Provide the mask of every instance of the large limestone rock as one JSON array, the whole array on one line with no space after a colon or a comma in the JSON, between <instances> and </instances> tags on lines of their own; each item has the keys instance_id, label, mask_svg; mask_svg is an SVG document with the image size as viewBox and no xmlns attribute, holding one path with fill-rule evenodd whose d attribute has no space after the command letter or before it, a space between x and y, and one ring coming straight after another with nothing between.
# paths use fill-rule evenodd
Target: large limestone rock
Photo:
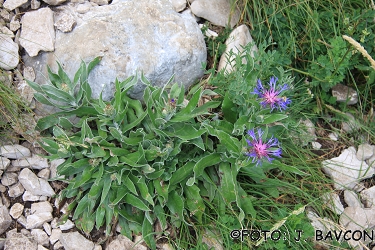
<instances>
[{"instance_id":1,"label":"large limestone rock","mask_svg":"<svg viewBox=\"0 0 375 250\"><path fill-rule=\"evenodd\" d=\"M18 53L19 47L17 43L13 42L13 41L10 36L4 34L0 34L0 68L7 70L9 70L13 69L18 65L19 61L19 57Z\"/></svg>"},{"instance_id":2,"label":"large limestone rock","mask_svg":"<svg viewBox=\"0 0 375 250\"><path fill-rule=\"evenodd\" d=\"M201 17L207 20L216 25L225 27L228 26L232 28L237 24L240 18L240 13L237 7L233 1L229 0L195 0L191 5L191 10L196 16Z\"/></svg>"},{"instance_id":3,"label":"large limestone rock","mask_svg":"<svg viewBox=\"0 0 375 250\"><path fill-rule=\"evenodd\" d=\"M101 62L93 70L88 79L93 91L93 97L98 98L101 91L103 91L103 99L108 100L113 96L115 78L123 80L130 76L142 71L152 84L159 86L163 86L173 74L176 82L183 84L187 87L194 83L203 73L201 64L206 61L206 48L203 35L193 17L175 12L169 0L143 1L118 0L109 5L92 7L90 11L82 15L78 15L74 10L70 8L70 14L75 17L77 23L75 28L69 33L56 32L55 51L51 53L45 53L35 58L24 58L26 65L32 65L37 73L35 81L41 84L46 83L46 64L51 65L53 70L57 70L57 58L68 74L72 79L81 61L89 62L98 56L102 56ZM136 98L142 98L144 87L140 82L132 91L132 96Z\"/></svg>"},{"instance_id":4,"label":"large limestone rock","mask_svg":"<svg viewBox=\"0 0 375 250\"><path fill-rule=\"evenodd\" d=\"M53 11L48 8L43 8L35 11L26 12L21 19L22 27L20 38L20 45L25 49L29 56L34 56L38 55L39 51L54 51L54 43L55 35L53 17Z\"/></svg>"}]
</instances>

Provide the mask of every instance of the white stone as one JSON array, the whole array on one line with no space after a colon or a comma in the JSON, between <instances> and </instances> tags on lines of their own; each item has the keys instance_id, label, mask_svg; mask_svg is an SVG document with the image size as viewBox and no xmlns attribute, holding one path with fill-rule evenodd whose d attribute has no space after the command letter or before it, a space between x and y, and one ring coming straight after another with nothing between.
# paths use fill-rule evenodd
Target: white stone
<instances>
[{"instance_id":1,"label":"white stone","mask_svg":"<svg viewBox=\"0 0 375 250\"><path fill-rule=\"evenodd\" d=\"M67 1L65 0L43 0L44 2L50 5L59 5Z\"/></svg>"},{"instance_id":2,"label":"white stone","mask_svg":"<svg viewBox=\"0 0 375 250\"><path fill-rule=\"evenodd\" d=\"M233 8L231 6L231 0L215 0L217 1L209 0L195 0L190 7L191 11L197 16L201 17L207 20L216 25L224 27L229 26L232 28L237 24L240 18L240 13L237 7Z\"/></svg>"},{"instance_id":3,"label":"white stone","mask_svg":"<svg viewBox=\"0 0 375 250\"><path fill-rule=\"evenodd\" d=\"M175 11L178 12L179 12L185 9L186 7L186 0L170 0L172 4Z\"/></svg>"},{"instance_id":4,"label":"white stone","mask_svg":"<svg viewBox=\"0 0 375 250\"><path fill-rule=\"evenodd\" d=\"M39 244L38 243L38 247L37 250L48 250L48 249Z\"/></svg>"},{"instance_id":5,"label":"white stone","mask_svg":"<svg viewBox=\"0 0 375 250\"><path fill-rule=\"evenodd\" d=\"M241 25L233 30L230 34L228 38L225 43L226 45L226 49L222 56L221 56L218 68L218 71L225 70L225 73L229 73L233 71L235 64L234 60L235 60L236 55L242 55L244 51L244 47L250 43L254 41L250 34L248 27L245 25ZM250 56L254 58L254 53L258 51L257 45L253 44L250 50ZM242 61L243 65L247 63L245 58L243 58Z\"/></svg>"},{"instance_id":6,"label":"white stone","mask_svg":"<svg viewBox=\"0 0 375 250\"><path fill-rule=\"evenodd\" d=\"M345 113L348 121L342 122L341 126L343 131L350 133L356 131L360 129L360 125L356 120L353 115L349 113Z\"/></svg>"},{"instance_id":7,"label":"white stone","mask_svg":"<svg viewBox=\"0 0 375 250\"><path fill-rule=\"evenodd\" d=\"M22 233L17 233L17 229L16 228L6 233L6 237L7 239L5 242L4 250L37 250L37 244L33 239L33 238L27 235L25 235L21 232Z\"/></svg>"},{"instance_id":8,"label":"white stone","mask_svg":"<svg viewBox=\"0 0 375 250\"><path fill-rule=\"evenodd\" d=\"M16 20L16 16L14 16L11 20L10 25L9 23L9 27L11 31L15 32L20 28L20 24L19 20Z\"/></svg>"},{"instance_id":9,"label":"white stone","mask_svg":"<svg viewBox=\"0 0 375 250\"><path fill-rule=\"evenodd\" d=\"M345 230L352 230L352 232L356 231L357 230L364 231L362 230L373 228L375 225L375 209L362 208L356 207L346 207L344 211L341 215L339 221L341 225L345 227Z\"/></svg>"},{"instance_id":10,"label":"white stone","mask_svg":"<svg viewBox=\"0 0 375 250\"><path fill-rule=\"evenodd\" d=\"M334 212L339 215L344 211L344 208L340 200L339 196L335 193L328 193L330 194L325 194L322 198L324 202L327 206L329 208Z\"/></svg>"},{"instance_id":11,"label":"white stone","mask_svg":"<svg viewBox=\"0 0 375 250\"><path fill-rule=\"evenodd\" d=\"M3 193L7 190L6 187L1 184L0 185L0 192Z\"/></svg>"},{"instance_id":12,"label":"white stone","mask_svg":"<svg viewBox=\"0 0 375 250\"><path fill-rule=\"evenodd\" d=\"M46 168L47 169L43 169L40 171L39 172L37 176L40 178L47 180L49 179L50 174L50 170Z\"/></svg>"},{"instance_id":13,"label":"white stone","mask_svg":"<svg viewBox=\"0 0 375 250\"><path fill-rule=\"evenodd\" d=\"M24 78L30 81L34 81L35 79L35 73L33 68L29 66L27 67L25 67L23 71L23 74Z\"/></svg>"},{"instance_id":14,"label":"white stone","mask_svg":"<svg viewBox=\"0 0 375 250\"><path fill-rule=\"evenodd\" d=\"M47 234L48 235L50 236L52 233L52 229L50 224L46 222L43 224L43 228L44 230Z\"/></svg>"},{"instance_id":15,"label":"white stone","mask_svg":"<svg viewBox=\"0 0 375 250\"><path fill-rule=\"evenodd\" d=\"M77 232L72 232L68 233L61 233L59 240L66 250L83 249L93 249L94 247L94 243L91 241L87 240L84 236Z\"/></svg>"},{"instance_id":16,"label":"white stone","mask_svg":"<svg viewBox=\"0 0 375 250\"><path fill-rule=\"evenodd\" d=\"M64 248L64 247L60 241L58 241L54 244L53 248L54 250L58 250L62 248L63 250Z\"/></svg>"},{"instance_id":17,"label":"white stone","mask_svg":"<svg viewBox=\"0 0 375 250\"><path fill-rule=\"evenodd\" d=\"M9 214L9 210L4 206L0 206L0 234L4 233L9 227L11 225L12 219Z\"/></svg>"},{"instance_id":18,"label":"white stone","mask_svg":"<svg viewBox=\"0 0 375 250\"><path fill-rule=\"evenodd\" d=\"M215 32L207 28L205 28L206 30L204 34L206 37L214 38L218 36L219 35ZM200 29L201 29L205 26L203 24L199 24Z\"/></svg>"},{"instance_id":19,"label":"white stone","mask_svg":"<svg viewBox=\"0 0 375 250\"><path fill-rule=\"evenodd\" d=\"M314 141L312 142L311 142L313 149L317 150L321 148L323 146L318 142Z\"/></svg>"},{"instance_id":20,"label":"white stone","mask_svg":"<svg viewBox=\"0 0 375 250\"><path fill-rule=\"evenodd\" d=\"M41 2L38 0L31 0L31 9L33 9L34 10L39 9Z\"/></svg>"},{"instance_id":21,"label":"white stone","mask_svg":"<svg viewBox=\"0 0 375 250\"><path fill-rule=\"evenodd\" d=\"M50 163L50 172L51 170L50 177L52 179L57 177L57 167L66 161L64 160L66 159L55 159L57 160L52 160Z\"/></svg>"},{"instance_id":22,"label":"white stone","mask_svg":"<svg viewBox=\"0 0 375 250\"><path fill-rule=\"evenodd\" d=\"M339 157L333 158L322 162L323 170L326 174L332 178L334 182L334 188L340 190L346 189L344 188L353 189L359 182L361 180L372 177L375 172L373 168L371 168L363 161L359 161L356 156L354 147L350 147L347 149L343 150Z\"/></svg>"},{"instance_id":23,"label":"white stone","mask_svg":"<svg viewBox=\"0 0 375 250\"><path fill-rule=\"evenodd\" d=\"M28 157L32 154L31 153L29 149L20 145L6 145L1 147L0 148L0 155L9 159L19 159L23 158Z\"/></svg>"},{"instance_id":24,"label":"white stone","mask_svg":"<svg viewBox=\"0 0 375 250\"><path fill-rule=\"evenodd\" d=\"M26 3L27 3L28 0L6 0L4 3L3 7L9 10L13 10L21 6Z\"/></svg>"},{"instance_id":25,"label":"white stone","mask_svg":"<svg viewBox=\"0 0 375 250\"><path fill-rule=\"evenodd\" d=\"M125 249L143 250L147 250L147 248L142 245L138 244L137 245L129 239L126 237L122 235L118 235L114 240L109 243L109 244L106 248L106 250L110 250Z\"/></svg>"},{"instance_id":26,"label":"white stone","mask_svg":"<svg viewBox=\"0 0 375 250\"><path fill-rule=\"evenodd\" d=\"M373 147L369 144L362 144L358 146L358 150L356 155L358 160L362 160L363 161L368 159L372 157L374 153L373 152Z\"/></svg>"},{"instance_id":27,"label":"white stone","mask_svg":"<svg viewBox=\"0 0 375 250\"><path fill-rule=\"evenodd\" d=\"M95 7L77 19L77 25L70 33L56 32L55 53L41 53L38 57L28 58L26 54L23 58L26 66L33 66L36 73L36 82L43 84L47 82L46 75L47 64L51 66L52 71L56 71L57 67L56 58L58 58L69 77L73 78L82 59L87 63L97 56L102 56L100 63L91 71L88 81L92 89L92 98L98 98L101 92L104 100L110 100L113 96L115 90L114 85L114 79L124 80L142 70L145 76L155 86L163 87L173 75L176 83L181 84L187 89L198 79L203 76L202 62L206 62L207 56L206 46L203 35L194 19L175 12L171 3L167 0L151 1L145 0L137 1L113 1L112 4ZM142 99L145 86L140 80L128 93L133 98ZM91 41L86 43L81 41Z\"/></svg>"},{"instance_id":28,"label":"white stone","mask_svg":"<svg viewBox=\"0 0 375 250\"><path fill-rule=\"evenodd\" d=\"M27 167L28 168L39 169L49 168L49 166L46 158L42 157L38 155L35 154L30 157L25 157L27 158L14 160L13 159L12 164L13 166L17 166L23 168Z\"/></svg>"},{"instance_id":29,"label":"white stone","mask_svg":"<svg viewBox=\"0 0 375 250\"><path fill-rule=\"evenodd\" d=\"M1 193L1 197L3 205L7 207L8 209L10 206L10 202L8 198L8 197L5 196L4 193Z\"/></svg>"},{"instance_id":30,"label":"white stone","mask_svg":"<svg viewBox=\"0 0 375 250\"><path fill-rule=\"evenodd\" d=\"M21 215L17 220L17 224L18 223L24 227L25 228L26 228L27 222L27 221L25 216Z\"/></svg>"},{"instance_id":31,"label":"white stone","mask_svg":"<svg viewBox=\"0 0 375 250\"><path fill-rule=\"evenodd\" d=\"M366 206L368 208L373 207L371 208L375 209L375 186L372 187L368 189L363 190L360 194L360 195Z\"/></svg>"},{"instance_id":32,"label":"white stone","mask_svg":"<svg viewBox=\"0 0 375 250\"><path fill-rule=\"evenodd\" d=\"M51 212L41 212L43 213L32 214L28 216L27 216L26 220L27 220L26 224L26 228L29 229L41 228L44 223L47 222L51 221L53 218Z\"/></svg>"},{"instance_id":33,"label":"white stone","mask_svg":"<svg viewBox=\"0 0 375 250\"><path fill-rule=\"evenodd\" d=\"M19 55L18 53L19 47L17 43L13 42L13 40L7 35L0 34L0 49L1 47L0 54L0 68L4 69L5 70L9 70L13 69L18 65L19 61Z\"/></svg>"},{"instance_id":34,"label":"white stone","mask_svg":"<svg viewBox=\"0 0 375 250\"><path fill-rule=\"evenodd\" d=\"M56 14L55 15L55 22L54 26L59 30L62 32L68 32L72 31L72 30L76 24L76 22L73 16L70 14L63 11Z\"/></svg>"},{"instance_id":35,"label":"white stone","mask_svg":"<svg viewBox=\"0 0 375 250\"><path fill-rule=\"evenodd\" d=\"M359 199L357 194L354 192L350 190L345 190L344 193L344 200L348 206L353 207L362 207L363 209L363 205Z\"/></svg>"},{"instance_id":36,"label":"white stone","mask_svg":"<svg viewBox=\"0 0 375 250\"><path fill-rule=\"evenodd\" d=\"M20 44L26 51L31 57L38 55L39 51L54 51L55 35L54 25L53 18L53 12L48 8L42 8L35 11L26 12L23 16L21 20L22 25L22 29L20 39Z\"/></svg>"},{"instance_id":37,"label":"white stone","mask_svg":"<svg viewBox=\"0 0 375 250\"><path fill-rule=\"evenodd\" d=\"M25 190L21 183L18 182L18 183L9 187L8 193L9 197L14 198L21 196L24 192Z\"/></svg>"},{"instance_id":38,"label":"white stone","mask_svg":"<svg viewBox=\"0 0 375 250\"><path fill-rule=\"evenodd\" d=\"M328 136L332 141L338 141L338 137L337 133L333 132L334 133L329 133Z\"/></svg>"},{"instance_id":39,"label":"white stone","mask_svg":"<svg viewBox=\"0 0 375 250\"><path fill-rule=\"evenodd\" d=\"M52 229L52 232L50 236L50 240L49 238L51 244L53 245L54 244L59 240L60 236L62 233L61 229Z\"/></svg>"},{"instance_id":40,"label":"white stone","mask_svg":"<svg viewBox=\"0 0 375 250\"><path fill-rule=\"evenodd\" d=\"M36 242L41 245L47 247L49 246L49 238L47 234L41 229L32 229L31 232L31 234Z\"/></svg>"},{"instance_id":41,"label":"white stone","mask_svg":"<svg viewBox=\"0 0 375 250\"><path fill-rule=\"evenodd\" d=\"M76 9L77 13L84 14L88 12L92 7L92 5L88 2L83 2L85 3L78 4L76 7Z\"/></svg>"},{"instance_id":42,"label":"white stone","mask_svg":"<svg viewBox=\"0 0 375 250\"><path fill-rule=\"evenodd\" d=\"M11 208L9 214L11 215L13 219L17 219L22 215L24 207L24 205L19 203L15 203Z\"/></svg>"},{"instance_id":43,"label":"white stone","mask_svg":"<svg viewBox=\"0 0 375 250\"><path fill-rule=\"evenodd\" d=\"M372 145L373 151L373 156L369 158L366 162L368 163L368 165L374 168L375 168L375 145Z\"/></svg>"},{"instance_id":44,"label":"white stone","mask_svg":"<svg viewBox=\"0 0 375 250\"><path fill-rule=\"evenodd\" d=\"M26 168L20 172L20 173L18 177L21 183L27 191L34 195L47 196L49 197L55 194L55 193L47 181L41 178L38 178L30 169Z\"/></svg>"},{"instance_id":45,"label":"white stone","mask_svg":"<svg viewBox=\"0 0 375 250\"><path fill-rule=\"evenodd\" d=\"M33 203L31 206L31 212L32 214L37 213L48 212L52 213L53 209L51 204L49 202L45 201L43 202Z\"/></svg>"},{"instance_id":46,"label":"white stone","mask_svg":"<svg viewBox=\"0 0 375 250\"><path fill-rule=\"evenodd\" d=\"M40 200L40 196L38 195L34 195L30 192L26 190L23 194L22 199L25 201L38 201Z\"/></svg>"},{"instance_id":47,"label":"white stone","mask_svg":"<svg viewBox=\"0 0 375 250\"><path fill-rule=\"evenodd\" d=\"M3 27L0 27L0 33L1 35L5 35L9 37L10 38L14 38L14 33L5 26L1 26Z\"/></svg>"},{"instance_id":48,"label":"white stone","mask_svg":"<svg viewBox=\"0 0 375 250\"><path fill-rule=\"evenodd\" d=\"M0 157L0 170L6 170L7 168L10 164L10 160L4 157Z\"/></svg>"},{"instance_id":49,"label":"white stone","mask_svg":"<svg viewBox=\"0 0 375 250\"><path fill-rule=\"evenodd\" d=\"M71 229L75 227L75 225L72 221L68 219L65 223L59 226L59 228L63 231L65 231Z\"/></svg>"},{"instance_id":50,"label":"white stone","mask_svg":"<svg viewBox=\"0 0 375 250\"><path fill-rule=\"evenodd\" d=\"M332 96L335 97L337 102L343 102L348 104L346 105L352 105L357 103L358 101L358 96L357 92L353 89L349 87L342 84L338 84L331 88L332 92Z\"/></svg>"},{"instance_id":51,"label":"white stone","mask_svg":"<svg viewBox=\"0 0 375 250\"><path fill-rule=\"evenodd\" d=\"M17 175L18 177L17 173L7 172L5 172L2 177L1 180L1 184L5 186L10 186L16 183L17 183L18 180Z\"/></svg>"},{"instance_id":52,"label":"white stone","mask_svg":"<svg viewBox=\"0 0 375 250\"><path fill-rule=\"evenodd\" d=\"M91 0L89 1L98 5L108 5L108 0Z\"/></svg>"}]
</instances>

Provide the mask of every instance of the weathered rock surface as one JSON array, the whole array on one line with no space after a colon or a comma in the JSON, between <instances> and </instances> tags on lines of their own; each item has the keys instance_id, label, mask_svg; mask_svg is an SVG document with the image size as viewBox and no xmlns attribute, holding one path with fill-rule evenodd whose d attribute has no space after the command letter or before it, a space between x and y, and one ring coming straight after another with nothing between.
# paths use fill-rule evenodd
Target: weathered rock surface
<instances>
[{"instance_id":1,"label":"weathered rock surface","mask_svg":"<svg viewBox=\"0 0 375 250\"><path fill-rule=\"evenodd\" d=\"M90 250L94 249L94 244L93 242L88 240L83 236L77 232L73 232L69 233L62 233L59 238L60 241L66 250L78 250L85 249Z\"/></svg>"},{"instance_id":2,"label":"weathered rock surface","mask_svg":"<svg viewBox=\"0 0 375 250\"><path fill-rule=\"evenodd\" d=\"M14 229L6 233L7 239L5 242L5 245L4 250L37 250L37 242L34 241L33 238L28 235L24 235L23 233L17 233L17 229Z\"/></svg>"},{"instance_id":3,"label":"weathered rock surface","mask_svg":"<svg viewBox=\"0 0 375 250\"><path fill-rule=\"evenodd\" d=\"M82 60L88 62L98 56L102 56L101 62L93 70L88 79L93 91L93 97L98 98L101 91L103 91L103 99L108 100L113 96L115 79L123 80L130 76L142 71L152 84L158 86L164 86L173 74L175 82L184 84L186 88L204 74L200 64L206 61L206 47L203 36L193 17L183 16L175 12L169 0L151 1L142 1L116 1L109 5L92 7L90 11L78 18L76 27L69 33L56 32L55 52L51 53L45 53L33 59L25 57L26 65L33 65L36 73L36 83L45 84L46 64L52 65L52 69L56 70L57 66L55 62L57 57L68 74L72 79ZM136 98L142 98L145 84L138 83L129 93ZM78 15L72 10L71 15Z\"/></svg>"},{"instance_id":4,"label":"weathered rock surface","mask_svg":"<svg viewBox=\"0 0 375 250\"><path fill-rule=\"evenodd\" d=\"M9 227L12 221L12 219L9 214L9 211L6 206L0 206L0 234L4 233Z\"/></svg>"},{"instance_id":5,"label":"weathered rock surface","mask_svg":"<svg viewBox=\"0 0 375 250\"><path fill-rule=\"evenodd\" d=\"M0 34L0 49L1 47L0 54L0 68L1 68L5 70L10 70L15 68L19 63L19 56L18 52L19 48L18 44L13 41L12 38L5 34Z\"/></svg>"},{"instance_id":6,"label":"weathered rock surface","mask_svg":"<svg viewBox=\"0 0 375 250\"><path fill-rule=\"evenodd\" d=\"M245 25L241 25L232 31L229 36L225 43L226 45L226 49L222 56L221 56L218 68L218 71L224 69L226 73L232 72L235 66L235 62L234 62L236 55L242 55L245 46L249 43L254 42L250 34L248 27ZM250 56L254 58L254 53L258 50L256 45L253 45L250 51ZM245 64L247 63L245 58L243 58L241 63Z\"/></svg>"},{"instance_id":7,"label":"weathered rock surface","mask_svg":"<svg viewBox=\"0 0 375 250\"><path fill-rule=\"evenodd\" d=\"M359 207L363 208L363 205L360 200L357 194L354 192L350 190L345 190L344 193L344 200L347 205L351 207Z\"/></svg>"},{"instance_id":8,"label":"weathered rock surface","mask_svg":"<svg viewBox=\"0 0 375 250\"><path fill-rule=\"evenodd\" d=\"M143 247L145 246L139 244L135 245L136 244L126 237L122 235L118 235L116 239L111 242L110 243L106 248L106 250L115 250L126 249L143 250L147 250L147 247Z\"/></svg>"},{"instance_id":9,"label":"weathered rock surface","mask_svg":"<svg viewBox=\"0 0 375 250\"><path fill-rule=\"evenodd\" d=\"M224 27L229 26L232 28L236 25L240 18L240 13L236 6L231 7L231 0L195 0L191 5L191 10L195 15L203 18L207 20L216 25Z\"/></svg>"},{"instance_id":10,"label":"weathered rock surface","mask_svg":"<svg viewBox=\"0 0 375 250\"><path fill-rule=\"evenodd\" d=\"M367 208L373 207L374 209L375 207L375 186L372 187L364 190L360 193L360 195L364 202Z\"/></svg>"},{"instance_id":11,"label":"weathered rock surface","mask_svg":"<svg viewBox=\"0 0 375 250\"><path fill-rule=\"evenodd\" d=\"M332 96L336 97L336 101L339 102L347 102L348 105L352 105L357 103L358 101L358 96L357 92L353 89L349 87L342 84L337 84L336 86L332 87Z\"/></svg>"},{"instance_id":12,"label":"weathered rock surface","mask_svg":"<svg viewBox=\"0 0 375 250\"><path fill-rule=\"evenodd\" d=\"M21 6L26 3L27 3L28 0L6 0L4 3L3 7L9 10L13 10Z\"/></svg>"},{"instance_id":13,"label":"weathered rock surface","mask_svg":"<svg viewBox=\"0 0 375 250\"><path fill-rule=\"evenodd\" d=\"M30 169L26 168L20 172L19 177L18 175L19 180L26 190L30 192L31 194L39 196L47 196L49 197L55 194L55 193L47 181L41 178L38 178Z\"/></svg>"},{"instance_id":14,"label":"weathered rock surface","mask_svg":"<svg viewBox=\"0 0 375 250\"><path fill-rule=\"evenodd\" d=\"M374 153L373 152L373 147L369 144L362 144L358 146L357 154L356 155L359 160L366 160L372 157Z\"/></svg>"},{"instance_id":15,"label":"weathered rock surface","mask_svg":"<svg viewBox=\"0 0 375 250\"><path fill-rule=\"evenodd\" d=\"M38 55L39 51L54 51L55 34L53 18L53 14L52 10L46 7L47 8L42 8L35 11L31 11L24 14L21 20L22 25L22 29L20 37L20 45L25 49L29 56L33 57Z\"/></svg>"},{"instance_id":16,"label":"weathered rock surface","mask_svg":"<svg viewBox=\"0 0 375 250\"><path fill-rule=\"evenodd\" d=\"M35 169L41 169L48 168L49 166L46 158L44 158L38 155L34 155L31 157L27 157L23 159L20 159L12 161L12 165L15 166L23 168L28 167Z\"/></svg>"},{"instance_id":17,"label":"weathered rock surface","mask_svg":"<svg viewBox=\"0 0 375 250\"><path fill-rule=\"evenodd\" d=\"M1 147L0 148L0 155L6 158L11 159L21 159L27 157L29 157L31 154L30 150L27 148L23 146L19 145L6 145Z\"/></svg>"},{"instance_id":18,"label":"weathered rock surface","mask_svg":"<svg viewBox=\"0 0 375 250\"><path fill-rule=\"evenodd\" d=\"M322 162L324 172L333 179L335 189L342 190L346 188L353 189L357 185L359 181L364 179L369 178L375 173L373 168L371 168L363 161L358 160L356 156L356 152L353 146L347 149L343 150L339 157L333 158Z\"/></svg>"}]
</instances>

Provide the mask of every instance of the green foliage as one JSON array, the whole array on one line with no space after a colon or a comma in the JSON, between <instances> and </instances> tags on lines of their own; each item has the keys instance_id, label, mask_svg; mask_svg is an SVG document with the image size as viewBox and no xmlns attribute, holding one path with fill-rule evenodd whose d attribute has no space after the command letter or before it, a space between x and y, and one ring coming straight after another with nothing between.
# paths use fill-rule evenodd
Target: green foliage
<instances>
[{"instance_id":1,"label":"green foliage","mask_svg":"<svg viewBox=\"0 0 375 250\"><path fill-rule=\"evenodd\" d=\"M58 74L50 73L51 85L40 85L29 81L30 86L37 91L39 100L64 110L39 120L37 125L40 130L49 130L53 137L42 139L41 145L49 154L50 159L64 158L65 162L58 167L59 178L69 184L61 193L62 198L73 199L69 207L77 226L88 233L95 228L105 227L106 234L110 234L114 221L118 221L125 235L131 238L131 233L142 233L145 241L151 248L155 249L153 226L155 221L159 221L163 231L170 225L177 227L194 224L200 225L208 222L206 214L212 206L217 208L218 216L225 216L227 210L231 211L240 225L244 225L246 216L250 215L255 219L258 215L252 204L255 199L246 192L237 181L240 171L251 172L256 164L247 159L246 129L257 127L265 127L264 141L276 128L270 124L286 120L288 115L275 112L270 113L270 109L260 109L254 94L248 94L243 107L237 106L234 117L226 120L206 119L214 116L208 111L219 107L221 101L210 101L198 107L198 103L205 91L199 88L193 88L189 94L190 98L186 101L184 88L169 81L170 90L168 94L165 88L154 87L142 76L131 77L123 81L115 81L115 96L110 102L103 101L101 97L97 100L91 99L91 90L87 80L87 74L100 59L97 58L87 66L83 61L76 75L74 81L70 82L60 65ZM126 92L140 80L147 85L144 94L144 106L140 101L131 99ZM305 173L274 160L279 164L267 164L256 171L263 174L279 165L285 171L300 175ZM235 103L228 100L222 104L228 108ZM58 93L60 98L58 102L54 99ZM252 176L255 182L259 176ZM74 115L76 122L70 120Z\"/></svg>"}]
</instances>

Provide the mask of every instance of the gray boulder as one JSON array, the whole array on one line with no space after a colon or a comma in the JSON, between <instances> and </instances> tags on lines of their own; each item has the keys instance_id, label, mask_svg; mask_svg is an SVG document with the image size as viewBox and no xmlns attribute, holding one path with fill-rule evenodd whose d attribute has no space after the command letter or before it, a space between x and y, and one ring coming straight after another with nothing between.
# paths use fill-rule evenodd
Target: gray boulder
<instances>
[{"instance_id":1,"label":"gray boulder","mask_svg":"<svg viewBox=\"0 0 375 250\"><path fill-rule=\"evenodd\" d=\"M109 5L92 7L89 12L81 15L76 13L73 8L67 8L77 21L75 28L69 33L56 32L55 51L51 53L47 52L33 58L25 56L24 60L26 65L33 66L36 73L36 83L45 84L47 72L46 65L50 65L53 71L57 71L57 58L72 79L79 66L81 59L87 63L98 56L102 56L102 60L93 70L88 79L93 91L93 97L97 99L103 90L103 99L108 100L113 97L115 79L123 80L142 71L152 84L158 86L164 86L168 79L174 75L175 82L182 84L187 88L203 75L202 63L206 61L206 48L203 35L193 17L175 12L169 0L142 1L118 0ZM139 82L130 93L132 97L141 99L143 95L144 85Z\"/></svg>"}]
</instances>

